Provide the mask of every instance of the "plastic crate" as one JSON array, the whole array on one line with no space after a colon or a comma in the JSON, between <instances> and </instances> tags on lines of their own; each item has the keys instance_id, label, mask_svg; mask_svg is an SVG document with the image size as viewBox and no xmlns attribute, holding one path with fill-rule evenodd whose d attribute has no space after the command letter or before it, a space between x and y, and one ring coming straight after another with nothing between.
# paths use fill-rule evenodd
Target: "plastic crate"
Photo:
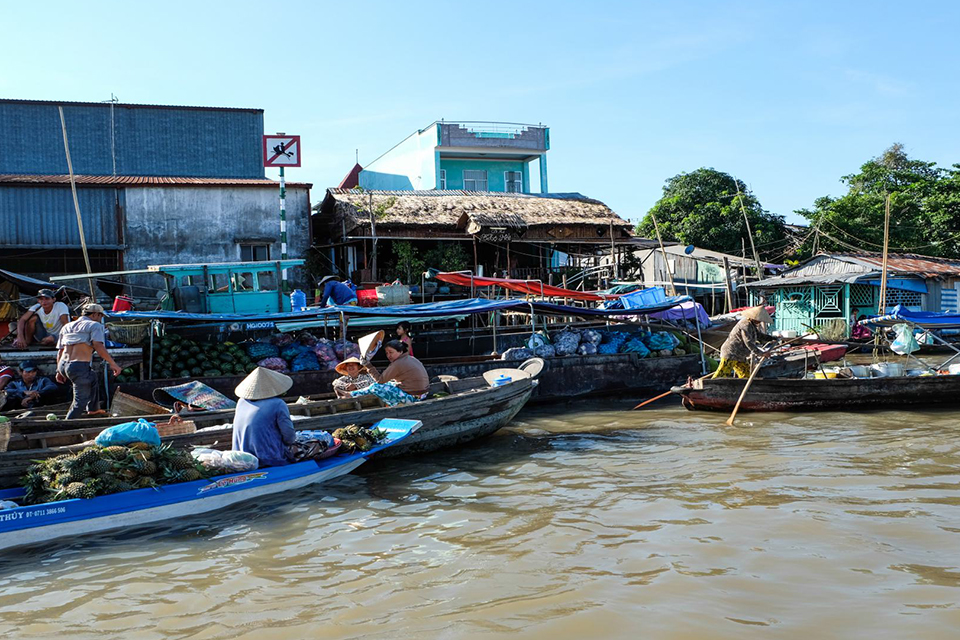
<instances>
[{"instance_id":1,"label":"plastic crate","mask_svg":"<svg viewBox=\"0 0 960 640\"><path fill-rule=\"evenodd\" d=\"M662 287L651 287L646 289L641 290L624 295L620 299L625 309L638 309L659 304L664 302L666 298L665 291Z\"/></svg>"},{"instance_id":2,"label":"plastic crate","mask_svg":"<svg viewBox=\"0 0 960 640\"><path fill-rule=\"evenodd\" d=\"M376 307L378 304L378 297L376 289L361 289L357 291L358 305L362 307Z\"/></svg>"}]
</instances>

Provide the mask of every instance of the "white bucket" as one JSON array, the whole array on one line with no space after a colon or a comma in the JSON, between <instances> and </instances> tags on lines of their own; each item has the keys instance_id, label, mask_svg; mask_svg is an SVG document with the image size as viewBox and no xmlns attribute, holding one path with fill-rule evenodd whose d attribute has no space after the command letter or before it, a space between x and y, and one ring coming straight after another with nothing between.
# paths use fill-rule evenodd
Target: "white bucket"
<instances>
[{"instance_id":1,"label":"white bucket","mask_svg":"<svg viewBox=\"0 0 960 640\"><path fill-rule=\"evenodd\" d=\"M951 364L949 365L948 366L948 371L950 375L956 375L960 374L960 364Z\"/></svg>"},{"instance_id":2,"label":"white bucket","mask_svg":"<svg viewBox=\"0 0 960 640\"><path fill-rule=\"evenodd\" d=\"M886 362L873 364L870 368L875 372L878 377L901 377L905 375L904 365L900 363L892 363Z\"/></svg>"},{"instance_id":3,"label":"white bucket","mask_svg":"<svg viewBox=\"0 0 960 640\"><path fill-rule=\"evenodd\" d=\"M865 365L851 365L847 368L849 368L852 374L856 378L870 378L870 368Z\"/></svg>"}]
</instances>

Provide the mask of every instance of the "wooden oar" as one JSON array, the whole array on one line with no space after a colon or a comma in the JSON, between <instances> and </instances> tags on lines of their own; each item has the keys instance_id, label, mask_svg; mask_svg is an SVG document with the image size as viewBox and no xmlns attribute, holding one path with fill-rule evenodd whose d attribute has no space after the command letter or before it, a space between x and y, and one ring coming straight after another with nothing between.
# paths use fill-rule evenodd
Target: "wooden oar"
<instances>
[{"instance_id":1,"label":"wooden oar","mask_svg":"<svg viewBox=\"0 0 960 640\"><path fill-rule=\"evenodd\" d=\"M640 408L655 401L663 398L671 394L672 390L659 395L649 399L635 406L632 410L635 410ZM697 379L696 381L702 380L713 375L713 371Z\"/></svg>"},{"instance_id":2,"label":"wooden oar","mask_svg":"<svg viewBox=\"0 0 960 640\"><path fill-rule=\"evenodd\" d=\"M744 398L756 375L759 371L763 363L768 356L764 355L761 359L750 375L741 393L729 418L725 423L728 426L733 426L734 420L742 401Z\"/></svg>"},{"instance_id":3,"label":"wooden oar","mask_svg":"<svg viewBox=\"0 0 960 640\"><path fill-rule=\"evenodd\" d=\"M766 359L775 354L771 351L763 355L749 377L741 393L729 418L725 423L728 426L733 426L734 419L745 396L755 377ZM806 336L799 336L780 344L778 348L782 347L804 338Z\"/></svg>"}]
</instances>

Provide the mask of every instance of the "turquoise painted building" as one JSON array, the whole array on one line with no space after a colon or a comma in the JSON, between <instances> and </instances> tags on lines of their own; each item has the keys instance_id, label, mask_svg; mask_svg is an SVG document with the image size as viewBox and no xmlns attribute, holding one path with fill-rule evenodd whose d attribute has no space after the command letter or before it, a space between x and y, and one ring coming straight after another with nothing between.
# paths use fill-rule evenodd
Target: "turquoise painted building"
<instances>
[{"instance_id":1,"label":"turquoise painted building","mask_svg":"<svg viewBox=\"0 0 960 640\"><path fill-rule=\"evenodd\" d=\"M365 167L359 174L359 186L369 190L452 190L518 193L549 193L546 154L549 149L549 128L542 125L510 123L439 121L415 132Z\"/></svg>"}]
</instances>

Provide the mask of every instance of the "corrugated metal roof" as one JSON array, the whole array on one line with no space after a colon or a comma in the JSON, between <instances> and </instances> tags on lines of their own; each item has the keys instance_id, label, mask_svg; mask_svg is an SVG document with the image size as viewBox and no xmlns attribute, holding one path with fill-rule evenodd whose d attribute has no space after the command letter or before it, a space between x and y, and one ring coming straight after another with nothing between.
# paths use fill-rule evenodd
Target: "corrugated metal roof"
<instances>
[{"instance_id":1,"label":"corrugated metal roof","mask_svg":"<svg viewBox=\"0 0 960 640\"><path fill-rule=\"evenodd\" d=\"M798 277L876 272L882 269L882 253L831 253L817 255L800 265L781 274L785 277ZM913 254L888 254L887 272L903 275L912 275L924 278L955 277L960 276L960 261Z\"/></svg>"},{"instance_id":2,"label":"corrugated metal roof","mask_svg":"<svg viewBox=\"0 0 960 640\"><path fill-rule=\"evenodd\" d=\"M265 187L279 188L279 182L268 179L175 177L167 176L114 176L76 175L75 180L78 185L122 186L207 186ZM0 184L29 185L44 184L59 185L71 183L68 175L42 175L28 174L22 175L0 174ZM304 183L286 182L287 188L312 188L312 183Z\"/></svg>"},{"instance_id":3,"label":"corrugated metal roof","mask_svg":"<svg viewBox=\"0 0 960 640\"><path fill-rule=\"evenodd\" d=\"M960 276L960 261L914 254L889 254L887 264L888 272L914 275L925 278L952 277ZM861 254L834 254L835 258L863 266L869 269L882 269L882 254L874 253L863 253Z\"/></svg>"},{"instance_id":4,"label":"corrugated metal roof","mask_svg":"<svg viewBox=\"0 0 960 640\"><path fill-rule=\"evenodd\" d=\"M114 107L124 107L162 109L179 109L225 111L239 111L263 113L263 109L254 108L198 106L178 105L167 105L136 103L119 103L113 103ZM22 104L29 105L97 106L109 109L111 102L103 102L65 101L0 98L0 103Z\"/></svg>"},{"instance_id":5,"label":"corrugated metal roof","mask_svg":"<svg viewBox=\"0 0 960 640\"><path fill-rule=\"evenodd\" d=\"M774 278L769 278L748 284L751 288L766 288L810 284L850 283L864 280L881 278L883 265L882 254L876 253L853 253L845 254L834 253L816 255L805 263ZM923 279L937 279L955 277L960 277L960 261L914 254L889 254L887 262L887 276L911 276Z\"/></svg>"}]
</instances>

